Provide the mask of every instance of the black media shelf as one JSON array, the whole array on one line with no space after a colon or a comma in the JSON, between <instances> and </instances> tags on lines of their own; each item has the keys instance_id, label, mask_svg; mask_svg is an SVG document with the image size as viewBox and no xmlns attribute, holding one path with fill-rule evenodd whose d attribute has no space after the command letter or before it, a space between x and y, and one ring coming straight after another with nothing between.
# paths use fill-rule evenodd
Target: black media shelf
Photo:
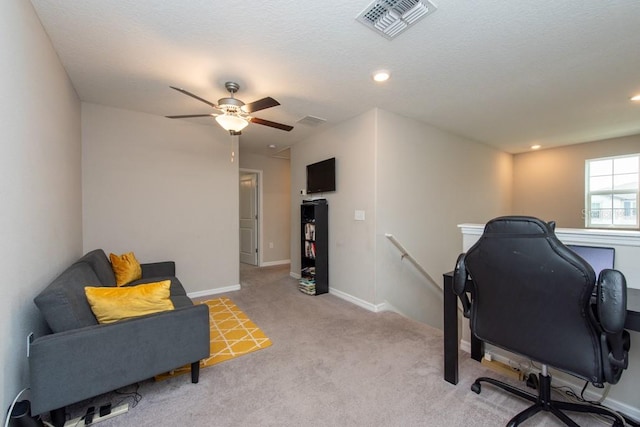
<instances>
[{"instance_id":1,"label":"black media shelf","mask_svg":"<svg viewBox=\"0 0 640 427\"><path fill-rule=\"evenodd\" d=\"M326 199L319 199L311 201L304 201L301 207L301 278L299 281L299 289L303 292L310 295L316 295L323 294L328 292L328 205Z\"/></svg>"}]
</instances>

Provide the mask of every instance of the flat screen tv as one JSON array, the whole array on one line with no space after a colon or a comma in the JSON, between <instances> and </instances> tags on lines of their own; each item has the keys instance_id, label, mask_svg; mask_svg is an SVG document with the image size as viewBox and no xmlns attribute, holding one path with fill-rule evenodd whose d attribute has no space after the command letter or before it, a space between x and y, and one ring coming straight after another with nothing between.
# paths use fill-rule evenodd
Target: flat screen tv
<instances>
[{"instance_id":1,"label":"flat screen tv","mask_svg":"<svg viewBox=\"0 0 640 427\"><path fill-rule=\"evenodd\" d=\"M331 158L319 162L307 165L307 193L311 194L314 193L322 193L336 190L335 175L335 158Z\"/></svg>"}]
</instances>

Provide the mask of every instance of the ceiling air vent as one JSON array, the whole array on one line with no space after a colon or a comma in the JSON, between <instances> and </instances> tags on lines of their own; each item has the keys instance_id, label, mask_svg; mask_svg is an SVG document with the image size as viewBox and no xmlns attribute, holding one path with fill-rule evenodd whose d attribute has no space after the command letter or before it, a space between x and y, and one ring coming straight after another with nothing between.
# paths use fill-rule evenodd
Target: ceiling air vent
<instances>
[{"instance_id":1,"label":"ceiling air vent","mask_svg":"<svg viewBox=\"0 0 640 427\"><path fill-rule=\"evenodd\" d=\"M326 119L314 116L308 115L303 118L297 121L297 123L298 123L310 126L317 126L326 122Z\"/></svg>"},{"instance_id":2,"label":"ceiling air vent","mask_svg":"<svg viewBox=\"0 0 640 427\"><path fill-rule=\"evenodd\" d=\"M428 0L377 0L372 3L355 18L360 22L388 39L392 39L415 23L421 18L436 11L436 6Z\"/></svg>"}]
</instances>

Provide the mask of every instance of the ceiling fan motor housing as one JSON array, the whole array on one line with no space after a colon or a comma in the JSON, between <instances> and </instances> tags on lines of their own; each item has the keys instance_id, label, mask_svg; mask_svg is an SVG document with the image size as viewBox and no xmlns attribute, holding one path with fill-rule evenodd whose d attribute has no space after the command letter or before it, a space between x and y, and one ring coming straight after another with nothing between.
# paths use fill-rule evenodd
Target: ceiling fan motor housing
<instances>
[{"instance_id":1,"label":"ceiling fan motor housing","mask_svg":"<svg viewBox=\"0 0 640 427\"><path fill-rule=\"evenodd\" d=\"M242 101L238 99L232 97L228 97L226 98L222 98L218 100L218 105L221 109L225 110L236 111L246 104Z\"/></svg>"},{"instance_id":2,"label":"ceiling fan motor housing","mask_svg":"<svg viewBox=\"0 0 640 427\"><path fill-rule=\"evenodd\" d=\"M225 87L231 95L230 97L222 98L218 100L218 107L225 111L227 113L239 113L240 108L246 104L244 102L238 99L234 98L234 93L238 91L240 87L238 83L229 81L225 83Z\"/></svg>"}]
</instances>

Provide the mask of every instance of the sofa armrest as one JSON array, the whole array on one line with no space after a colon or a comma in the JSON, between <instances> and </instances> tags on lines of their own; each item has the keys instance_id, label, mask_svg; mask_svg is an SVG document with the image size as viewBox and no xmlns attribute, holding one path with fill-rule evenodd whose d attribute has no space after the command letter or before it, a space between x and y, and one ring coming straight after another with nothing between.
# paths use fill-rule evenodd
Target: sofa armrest
<instances>
[{"instance_id":1,"label":"sofa armrest","mask_svg":"<svg viewBox=\"0 0 640 427\"><path fill-rule=\"evenodd\" d=\"M141 264L142 274L142 278L147 278L167 276L175 276L175 261L164 261L166 262L147 263Z\"/></svg>"},{"instance_id":2,"label":"sofa armrest","mask_svg":"<svg viewBox=\"0 0 640 427\"><path fill-rule=\"evenodd\" d=\"M107 324L97 325L40 337L31 343L29 360L32 409L33 414L39 414L144 380L184 365L198 361L209 356L210 347L208 306L201 304Z\"/></svg>"}]
</instances>

